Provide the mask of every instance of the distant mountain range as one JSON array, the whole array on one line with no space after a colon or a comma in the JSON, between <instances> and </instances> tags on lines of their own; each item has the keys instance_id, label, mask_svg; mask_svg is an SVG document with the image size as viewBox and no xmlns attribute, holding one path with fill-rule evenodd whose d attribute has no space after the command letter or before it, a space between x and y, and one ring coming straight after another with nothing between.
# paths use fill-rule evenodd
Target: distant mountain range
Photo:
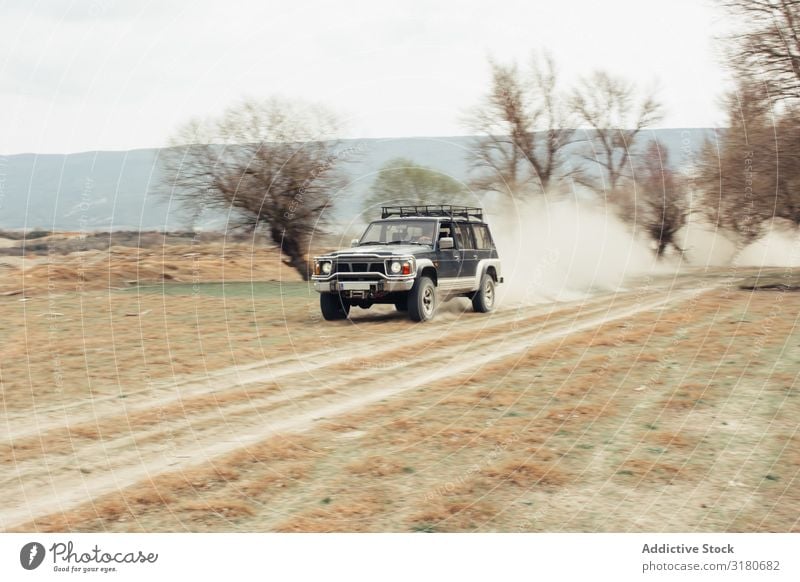
<instances>
[{"instance_id":1,"label":"distant mountain range","mask_svg":"<svg viewBox=\"0 0 800 582\"><path fill-rule=\"evenodd\" d=\"M158 162L159 149L140 149L128 151L103 151L72 154L34 154L0 155L0 229L91 230L175 230L191 228L223 229L227 219L225 215L202 215L195 221L187 210L172 202L162 194L162 174ZM474 146L476 137L426 137L346 140L341 147L357 148L358 158L344 166L350 178L349 186L335 198L334 219L347 223L358 214L379 169L390 159L404 157L464 181L469 177L467 154ZM672 165L678 169L690 168L707 138L713 139L714 130L702 128L648 130L638 143L642 145L650 138L657 138L669 152ZM572 145L572 154L576 152L579 145ZM577 136L588 136L584 131Z\"/></svg>"}]
</instances>

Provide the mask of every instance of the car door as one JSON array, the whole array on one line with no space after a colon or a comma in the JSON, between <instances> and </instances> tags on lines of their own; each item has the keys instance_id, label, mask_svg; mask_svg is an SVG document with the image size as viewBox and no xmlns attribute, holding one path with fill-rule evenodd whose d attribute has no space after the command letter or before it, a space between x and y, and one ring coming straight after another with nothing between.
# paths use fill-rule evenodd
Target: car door
<instances>
[{"instance_id":1,"label":"car door","mask_svg":"<svg viewBox=\"0 0 800 582\"><path fill-rule=\"evenodd\" d=\"M453 238L455 244L456 233L453 223L445 221L440 223L437 244L437 253L439 285L443 290L448 290L456 284L459 275L461 263L461 252L456 248L443 250L439 248L438 242L441 238L448 237Z\"/></svg>"},{"instance_id":2,"label":"car door","mask_svg":"<svg viewBox=\"0 0 800 582\"><path fill-rule=\"evenodd\" d=\"M457 246L460 251L460 257L461 263L459 275L460 279L460 286L467 289L470 289L475 286L475 279L479 257L470 223L462 222L456 224L457 240Z\"/></svg>"}]
</instances>

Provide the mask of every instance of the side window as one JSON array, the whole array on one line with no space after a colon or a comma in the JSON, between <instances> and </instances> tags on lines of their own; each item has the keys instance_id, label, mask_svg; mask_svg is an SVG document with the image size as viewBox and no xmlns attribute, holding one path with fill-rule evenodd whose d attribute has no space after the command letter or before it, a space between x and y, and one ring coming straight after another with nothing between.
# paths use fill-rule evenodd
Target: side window
<instances>
[{"instance_id":1,"label":"side window","mask_svg":"<svg viewBox=\"0 0 800 582\"><path fill-rule=\"evenodd\" d=\"M476 242L476 249L489 250L493 249L493 243L488 228L484 225L472 225L472 227Z\"/></svg>"},{"instance_id":2,"label":"side window","mask_svg":"<svg viewBox=\"0 0 800 582\"><path fill-rule=\"evenodd\" d=\"M452 225L449 223L441 223L440 225L438 237L440 239L442 238L453 237L452 229Z\"/></svg>"},{"instance_id":3,"label":"side window","mask_svg":"<svg viewBox=\"0 0 800 582\"><path fill-rule=\"evenodd\" d=\"M476 247L472 239L472 235L470 225L463 223L457 223L456 228L457 247L460 249L472 249Z\"/></svg>"}]
</instances>

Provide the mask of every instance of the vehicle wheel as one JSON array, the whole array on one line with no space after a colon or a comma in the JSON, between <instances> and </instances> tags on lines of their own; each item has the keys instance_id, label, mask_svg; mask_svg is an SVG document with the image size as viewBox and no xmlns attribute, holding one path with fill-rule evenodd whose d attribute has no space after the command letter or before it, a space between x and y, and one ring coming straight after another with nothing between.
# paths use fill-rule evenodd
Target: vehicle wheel
<instances>
[{"instance_id":1,"label":"vehicle wheel","mask_svg":"<svg viewBox=\"0 0 800 582\"><path fill-rule=\"evenodd\" d=\"M477 312L484 313L491 312L494 308L496 296L495 293L495 282L492 276L485 272L482 277L479 290L475 292L472 298L473 309Z\"/></svg>"},{"instance_id":2,"label":"vehicle wheel","mask_svg":"<svg viewBox=\"0 0 800 582\"><path fill-rule=\"evenodd\" d=\"M347 318L350 308L350 304L338 294L332 293L320 293L320 305L322 314L325 320L339 320Z\"/></svg>"},{"instance_id":3,"label":"vehicle wheel","mask_svg":"<svg viewBox=\"0 0 800 582\"><path fill-rule=\"evenodd\" d=\"M397 311L404 312L408 312L408 305L409 301L407 296L394 302Z\"/></svg>"},{"instance_id":4,"label":"vehicle wheel","mask_svg":"<svg viewBox=\"0 0 800 582\"><path fill-rule=\"evenodd\" d=\"M414 321L427 321L433 318L436 307L436 289L431 279L427 277L419 277L415 283L410 293L408 300L408 310L410 318Z\"/></svg>"}]
</instances>

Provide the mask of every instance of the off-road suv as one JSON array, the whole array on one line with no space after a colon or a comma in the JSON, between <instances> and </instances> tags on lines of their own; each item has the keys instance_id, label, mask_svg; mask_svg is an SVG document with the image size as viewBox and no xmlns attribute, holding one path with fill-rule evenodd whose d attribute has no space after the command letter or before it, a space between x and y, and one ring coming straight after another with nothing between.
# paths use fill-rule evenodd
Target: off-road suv
<instances>
[{"instance_id":1,"label":"off-road suv","mask_svg":"<svg viewBox=\"0 0 800 582\"><path fill-rule=\"evenodd\" d=\"M495 286L503 282L499 257L488 226L485 222L481 208L442 205L392 206L382 208L381 219L370 224L360 239L354 239L350 248L314 258L313 285L320 294L321 313L326 320L346 319L352 306L368 309L374 304L394 304L399 311L407 311L413 321L424 321L432 319L439 301L461 296L470 298L476 312L491 312L495 305Z\"/></svg>"}]
</instances>

